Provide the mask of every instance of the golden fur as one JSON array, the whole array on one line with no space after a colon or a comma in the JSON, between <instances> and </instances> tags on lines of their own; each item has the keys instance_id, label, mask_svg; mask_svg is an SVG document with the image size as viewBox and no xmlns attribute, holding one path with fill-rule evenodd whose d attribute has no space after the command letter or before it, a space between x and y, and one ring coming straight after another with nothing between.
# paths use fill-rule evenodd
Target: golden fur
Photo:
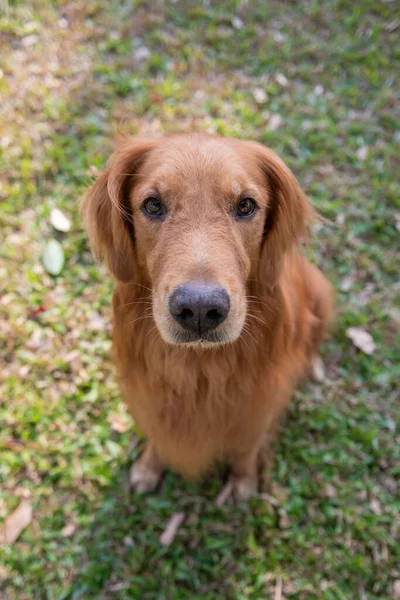
<instances>
[{"instance_id":1,"label":"golden fur","mask_svg":"<svg viewBox=\"0 0 400 600\"><path fill-rule=\"evenodd\" d=\"M133 479L138 489L147 490L155 486L165 465L191 477L205 473L218 459L231 462L238 497L247 497L255 487L257 455L289 402L296 382L303 376L316 356L332 314L332 294L330 285L318 269L302 256L301 244L314 213L291 172L273 152L259 144L214 136L192 134L149 140L125 140L110 159L106 169L90 190L83 204L83 215L95 257L103 254L116 281L113 303L114 317L113 351L124 399L134 419L149 441L147 449L137 464ZM168 299L172 290L183 282L193 280L214 282L228 290L231 300L230 316L218 329L218 339L213 343L178 343L179 328L168 313ZM168 208L168 215L162 223L149 220L141 209L144 199L156 190ZM232 217L232 209L243 194L251 194L258 206L257 215L240 223Z\"/></svg>"}]
</instances>

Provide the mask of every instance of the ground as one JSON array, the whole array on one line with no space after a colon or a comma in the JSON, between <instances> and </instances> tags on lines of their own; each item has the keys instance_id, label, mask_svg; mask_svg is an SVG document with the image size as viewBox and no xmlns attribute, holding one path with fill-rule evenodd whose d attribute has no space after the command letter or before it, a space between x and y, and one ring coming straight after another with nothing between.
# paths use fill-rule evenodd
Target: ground
<instances>
[{"instance_id":1,"label":"ground","mask_svg":"<svg viewBox=\"0 0 400 600\"><path fill-rule=\"evenodd\" d=\"M285 598L329 600L400 598L395 524L399 506L395 495L399 461L398 424L400 363L399 322L400 139L399 124L399 5L394 1L210 1L107 2L103 0L3 3L0 15L1 177L0 315L2 366L0 376L0 524L25 499L33 508L32 522L13 544L0 546L0 596L5 599L242 599ZM277 450L271 494L256 497L246 506L215 506L223 472L195 484L168 473L158 494L140 498L129 493L126 474L141 445L121 402L110 357L110 311L112 284L103 266L94 266L77 207L95 172L104 166L118 132L145 135L197 130L255 139L277 150L295 173L315 207L325 219L316 227L312 256L337 289L337 318L331 341L324 346L325 382L304 384L294 398ZM46 273L41 257L48 241L54 238L61 244L66 262L58 277ZM349 327L359 327L372 335L375 347L370 355L357 348L345 334ZM173 513L182 511L186 516L172 545L163 548L159 539ZM55 231L48 217L55 206L73 222L68 234Z\"/></svg>"}]
</instances>

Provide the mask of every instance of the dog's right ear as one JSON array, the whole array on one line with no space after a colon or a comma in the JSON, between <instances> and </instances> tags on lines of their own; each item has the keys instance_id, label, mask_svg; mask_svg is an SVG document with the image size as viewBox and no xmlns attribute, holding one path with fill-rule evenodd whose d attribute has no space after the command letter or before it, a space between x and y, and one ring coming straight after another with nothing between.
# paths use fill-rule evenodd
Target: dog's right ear
<instances>
[{"instance_id":1,"label":"dog's right ear","mask_svg":"<svg viewBox=\"0 0 400 600\"><path fill-rule=\"evenodd\" d=\"M85 227L88 233L93 256L97 260L103 255L112 274L119 280L123 282L129 282L136 278L135 234L130 201L130 194L136 178L147 155L156 146L157 140L145 140L125 139L109 159L105 170L91 187L83 201L81 210Z\"/></svg>"}]
</instances>

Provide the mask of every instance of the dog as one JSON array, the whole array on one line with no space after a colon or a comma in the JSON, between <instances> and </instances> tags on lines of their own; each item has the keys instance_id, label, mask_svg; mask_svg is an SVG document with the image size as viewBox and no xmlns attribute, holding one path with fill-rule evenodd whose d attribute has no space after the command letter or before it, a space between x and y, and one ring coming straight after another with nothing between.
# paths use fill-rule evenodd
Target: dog
<instances>
[{"instance_id":1,"label":"dog","mask_svg":"<svg viewBox=\"0 0 400 600\"><path fill-rule=\"evenodd\" d=\"M217 461L231 464L230 485L235 499L246 500L257 489L259 459L289 403L296 384L315 364L320 366L319 349L332 319L332 288L322 273L305 258L302 250L315 214L291 171L273 151L257 143L205 134L182 134L153 139L124 138L85 197L81 210L95 259L103 256L116 282L113 298L113 353L123 397L131 415L147 440L144 451L131 469L131 483L138 492L154 491L167 467L193 479L207 472Z\"/></svg>"}]
</instances>

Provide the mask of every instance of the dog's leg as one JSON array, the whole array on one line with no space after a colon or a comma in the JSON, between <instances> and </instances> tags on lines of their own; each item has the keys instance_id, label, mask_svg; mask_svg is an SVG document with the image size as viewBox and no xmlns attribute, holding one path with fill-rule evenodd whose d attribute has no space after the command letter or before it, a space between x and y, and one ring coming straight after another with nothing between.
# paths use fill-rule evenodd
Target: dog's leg
<instances>
[{"instance_id":1,"label":"dog's leg","mask_svg":"<svg viewBox=\"0 0 400 600\"><path fill-rule=\"evenodd\" d=\"M245 501L249 499L251 495L257 491L258 483L258 454L259 450L258 447L249 452L249 453L237 455L232 462L232 469L229 483L232 487L232 492L235 499L239 501Z\"/></svg>"},{"instance_id":2,"label":"dog's leg","mask_svg":"<svg viewBox=\"0 0 400 600\"><path fill-rule=\"evenodd\" d=\"M130 484L133 489L140 493L152 492L157 486L162 476L164 470L164 466L161 461L156 451L151 443L147 442L145 449L141 456L136 461L132 466L130 472Z\"/></svg>"}]
</instances>

